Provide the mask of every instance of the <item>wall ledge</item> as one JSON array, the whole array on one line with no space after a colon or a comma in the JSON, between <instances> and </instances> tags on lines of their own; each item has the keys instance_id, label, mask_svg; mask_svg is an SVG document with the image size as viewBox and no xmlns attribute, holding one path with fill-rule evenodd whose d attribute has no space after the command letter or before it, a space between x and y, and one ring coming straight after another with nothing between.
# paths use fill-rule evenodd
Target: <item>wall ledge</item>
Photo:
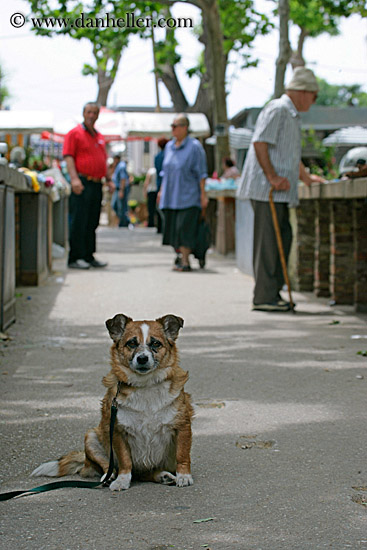
<instances>
[{"instance_id":1,"label":"wall ledge","mask_svg":"<svg viewBox=\"0 0 367 550\"><path fill-rule=\"evenodd\" d=\"M328 183L313 183L309 188L304 184L300 184L298 189L299 199L302 200L329 199L354 199L367 197L367 178L358 178L354 179L342 180Z\"/></svg>"}]
</instances>

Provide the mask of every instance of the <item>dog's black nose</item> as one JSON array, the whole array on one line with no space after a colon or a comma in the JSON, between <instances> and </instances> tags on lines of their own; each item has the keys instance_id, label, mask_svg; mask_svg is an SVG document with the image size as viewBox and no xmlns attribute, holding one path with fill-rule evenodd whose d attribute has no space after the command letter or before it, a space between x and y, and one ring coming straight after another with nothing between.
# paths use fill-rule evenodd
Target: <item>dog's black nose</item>
<instances>
[{"instance_id":1,"label":"dog's black nose","mask_svg":"<svg viewBox=\"0 0 367 550\"><path fill-rule=\"evenodd\" d=\"M139 355L137 358L137 360L138 364L143 365L145 365L148 361L149 359L147 355Z\"/></svg>"}]
</instances>

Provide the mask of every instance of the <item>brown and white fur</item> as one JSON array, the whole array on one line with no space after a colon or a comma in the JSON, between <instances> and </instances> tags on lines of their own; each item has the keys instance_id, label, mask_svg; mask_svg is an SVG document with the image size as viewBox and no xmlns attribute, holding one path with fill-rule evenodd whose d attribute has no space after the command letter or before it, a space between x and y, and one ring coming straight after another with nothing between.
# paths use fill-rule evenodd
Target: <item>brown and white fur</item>
<instances>
[{"instance_id":1,"label":"brown and white fur","mask_svg":"<svg viewBox=\"0 0 367 550\"><path fill-rule=\"evenodd\" d=\"M134 321L122 313L105 322L113 343L111 350L111 372L102 380L107 391L102 401L100 425L85 434L85 452L72 452L55 461L42 464L33 471L32 476L48 476L57 477L79 473L86 478L98 473L103 478L108 470L109 463L111 402L117 394L118 409L113 438L113 446L117 476L110 486L112 491L128 489L132 478L166 484L175 484L180 487L192 485L193 481L190 470L191 424L193 413L190 397L183 389L189 375L179 365L177 348L175 342L184 320L174 315L167 315L154 321Z\"/></svg>"}]
</instances>

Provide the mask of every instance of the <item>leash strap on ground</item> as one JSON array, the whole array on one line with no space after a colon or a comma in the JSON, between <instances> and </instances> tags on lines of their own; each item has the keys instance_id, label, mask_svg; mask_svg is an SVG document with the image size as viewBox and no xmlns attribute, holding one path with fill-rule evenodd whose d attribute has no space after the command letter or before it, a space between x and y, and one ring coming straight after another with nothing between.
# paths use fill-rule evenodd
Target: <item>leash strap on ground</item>
<instances>
[{"instance_id":1,"label":"leash strap on ground","mask_svg":"<svg viewBox=\"0 0 367 550\"><path fill-rule=\"evenodd\" d=\"M101 485L105 487L109 485L109 480L114 470L113 441L113 435L117 412L118 411L116 397L112 402L111 409L110 432L110 455L109 468L105 478L103 481L91 482L74 480L59 481L43 485L27 490L22 491L22 490L8 492L6 493L0 494L0 501L6 501L18 497L56 490L63 488L68 488L72 487L77 488L84 488L93 489Z\"/></svg>"},{"instance_id":2,"label":"leash strap on ground","mask_svg":"<svg viewBox=\"0 0 367 550\"><path fill-rule=\"evenodd\" d=\"M20 491L14 491L0 494L0 501L4 501L9 500L13 498L44 492L70 487L85 488L93 489L105 483L100 481L96 482L72 481L60 481L40 486L28 490Z\"/></svg>"}]
</instances>

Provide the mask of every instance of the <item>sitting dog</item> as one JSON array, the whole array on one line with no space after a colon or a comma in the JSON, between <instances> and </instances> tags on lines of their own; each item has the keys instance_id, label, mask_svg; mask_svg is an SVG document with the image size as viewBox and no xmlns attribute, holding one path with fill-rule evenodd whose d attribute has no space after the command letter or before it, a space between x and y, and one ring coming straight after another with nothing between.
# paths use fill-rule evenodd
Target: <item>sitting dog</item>
<instances>
[{"instance_id":1,"label":"sitting dog","mask_svg":"<svg viewBox=\"0 0 367 550\"><path fill-rule=\"evenodd\" d=\"M113 447L117 476L109 487L114 491L128 489L132 479L176 485L182 487L192 485L193 481L190 470L191 424L193 413L190 396L184 390L184 385L188 379L188 374L179 367L178 354L175 342L183 322L181 318L170 314L152 321L134 321L122 313L105 322L113 343L111 349L111 371L102 380L107 390L101 406L101 420L99 426L88 431L85 436L85 452L71 452L58 460L42 464L33 472L32 476L46 476L59 477L79 473L83 478L98 474L105 478L109 465L111 403L116 397L118 408L113 437Z\"/></svg>"}]
</instances>

